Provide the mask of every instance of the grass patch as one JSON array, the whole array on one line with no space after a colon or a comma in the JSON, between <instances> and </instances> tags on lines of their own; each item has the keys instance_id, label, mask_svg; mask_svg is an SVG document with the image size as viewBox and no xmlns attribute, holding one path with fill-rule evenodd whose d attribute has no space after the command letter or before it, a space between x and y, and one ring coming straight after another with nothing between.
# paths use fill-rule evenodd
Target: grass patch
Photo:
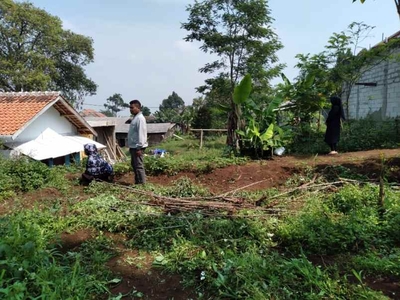
<instances>
[{"instance_id":1,"label":"grass patch","mask_svg":"<svg viewBox=\"0 0 400 300\"><path fill-rule=\"evenodd\" d=\"M163 174L174 175L180 172L192 172L198 174L210 173L215 169L225 167L231 165L238 165L246 163L248 159L244 157L236 157L229 155L225 142L225 137L209 137L205 138L203 149L199 149L199 140L192 136L185 136L183 140L170 138L156 147L167 150L168 154L162 158L151 155L146 156L144 160L145 166L146 174L155 176ZM115 173L120 175L131 171L130 161L118 163L114 166ZM150 153L154 148L150 148L145 152Z\"/></svg>"}]
</instances>

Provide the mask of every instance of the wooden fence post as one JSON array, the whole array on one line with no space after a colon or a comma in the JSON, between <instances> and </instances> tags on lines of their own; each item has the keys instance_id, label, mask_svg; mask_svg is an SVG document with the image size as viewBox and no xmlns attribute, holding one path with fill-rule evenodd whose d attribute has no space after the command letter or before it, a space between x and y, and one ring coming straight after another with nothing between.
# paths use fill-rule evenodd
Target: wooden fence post
<instances>
[{"instance_id":1,"label":"wooden fence post","mask_svg":"<svg viewBox=\"0 0 400 300\"><path fill-rule=\"evenodd\" d=\"M201 131L200 132L200 150L203 146L203 132L207 131L208 132L227 132L227 129L190 129L190 131L195 132Z\"/></svg>"},{"instance_id":2,"label":"wooden fence post","mask_svg":"<svg viewBox=\"0 0 400 300\"><path fill-rule=\"evenodd\" d=\"M200 132L200 149L202 149L203 143L203 129L201 129Z\"/></svg>"}]
</instances>

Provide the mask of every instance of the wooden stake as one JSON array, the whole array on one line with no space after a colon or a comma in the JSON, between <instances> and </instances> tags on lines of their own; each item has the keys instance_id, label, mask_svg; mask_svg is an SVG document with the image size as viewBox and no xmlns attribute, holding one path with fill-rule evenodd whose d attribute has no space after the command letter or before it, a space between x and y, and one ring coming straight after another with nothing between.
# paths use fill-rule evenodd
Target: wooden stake
<instances>
[{"instance_id":1,"label":"wooden stake","mask_svg":"<svg viewBox=\"0 0 400 300\"><path fill-rule=\"evenodd\" d=\"M200 149L202 149L203 143L203 129L201 129L200 134Z\"/></svg>"}]
</instances>

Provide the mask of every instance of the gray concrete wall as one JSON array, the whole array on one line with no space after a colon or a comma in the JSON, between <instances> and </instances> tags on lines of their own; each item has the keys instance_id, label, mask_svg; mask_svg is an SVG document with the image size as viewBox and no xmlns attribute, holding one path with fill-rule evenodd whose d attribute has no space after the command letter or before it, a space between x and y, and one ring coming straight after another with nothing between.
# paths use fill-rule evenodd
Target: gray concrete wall
<instances>
[{"instance_id":1,"label":"gray concrete wall","mask_svg":"<svg viewBox=\"0 0 400 300\"><path fill-rule=\"evenodd\" d=\"M400 63L396 57L382 62L366 70L358 81L359 82L377 82L377 87L361 86L353 86L349 100L349 119L360 119L371 115L374 119L381 120L388 118L400 116ZM400 54L400 49L394 53L395 56Z\"/></svg>"}]
</instances>

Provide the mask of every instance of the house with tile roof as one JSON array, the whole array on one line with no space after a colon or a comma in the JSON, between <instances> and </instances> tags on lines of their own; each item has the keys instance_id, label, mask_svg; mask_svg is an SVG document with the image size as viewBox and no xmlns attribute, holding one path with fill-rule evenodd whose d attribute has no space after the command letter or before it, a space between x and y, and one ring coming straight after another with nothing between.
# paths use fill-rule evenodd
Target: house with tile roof
<instances>
[{"instance_id":1,"label":"house with tile roof","mask_svg":"<svg viewBox=\"0 0 400 300\"><path fill-rule=\"evenodd\" d=\"M71 161L80 161L83 150L83 145L87 143L94 143L100 149L106 148L103 144L97 143L92 139L98 134L86 121L63 97L59 92L0 92L0 141L6 149L1 152L6 156L23 154L37 160L45 162L49 165L58 164L70 164Z\"/></svg>"},{"instance_id":2,"label":"house with tile roof","mask_svg":"<svg viewBox=\"0 0 400 300\"><path fill-rule=\"evenodd\" d=\"M97 123L106 122L108 123L113 122L115 125L115 136L119 146L121 147L125 147L127 143L127 138L129 129L129 125L131 121L131 117L107 117L103 118L93 117L85 117L86 121L94 127ZM153 146L158 144L167 138L171 136L178 130L178 126L174 123L147 123L147 133L149 146Z\"/></svg>"},{"instance_id":3,"label":"house with tile roof","mask_svg":"<svg viewBox=\"0 0 400 300\"><path fill-rule=\"evenodd\" d=\"M105 115L104 114L92 109L85 109L81 111L80 114L83 117L99 117L103 118L108 116Z\"/></svg>"}]
</instances>

